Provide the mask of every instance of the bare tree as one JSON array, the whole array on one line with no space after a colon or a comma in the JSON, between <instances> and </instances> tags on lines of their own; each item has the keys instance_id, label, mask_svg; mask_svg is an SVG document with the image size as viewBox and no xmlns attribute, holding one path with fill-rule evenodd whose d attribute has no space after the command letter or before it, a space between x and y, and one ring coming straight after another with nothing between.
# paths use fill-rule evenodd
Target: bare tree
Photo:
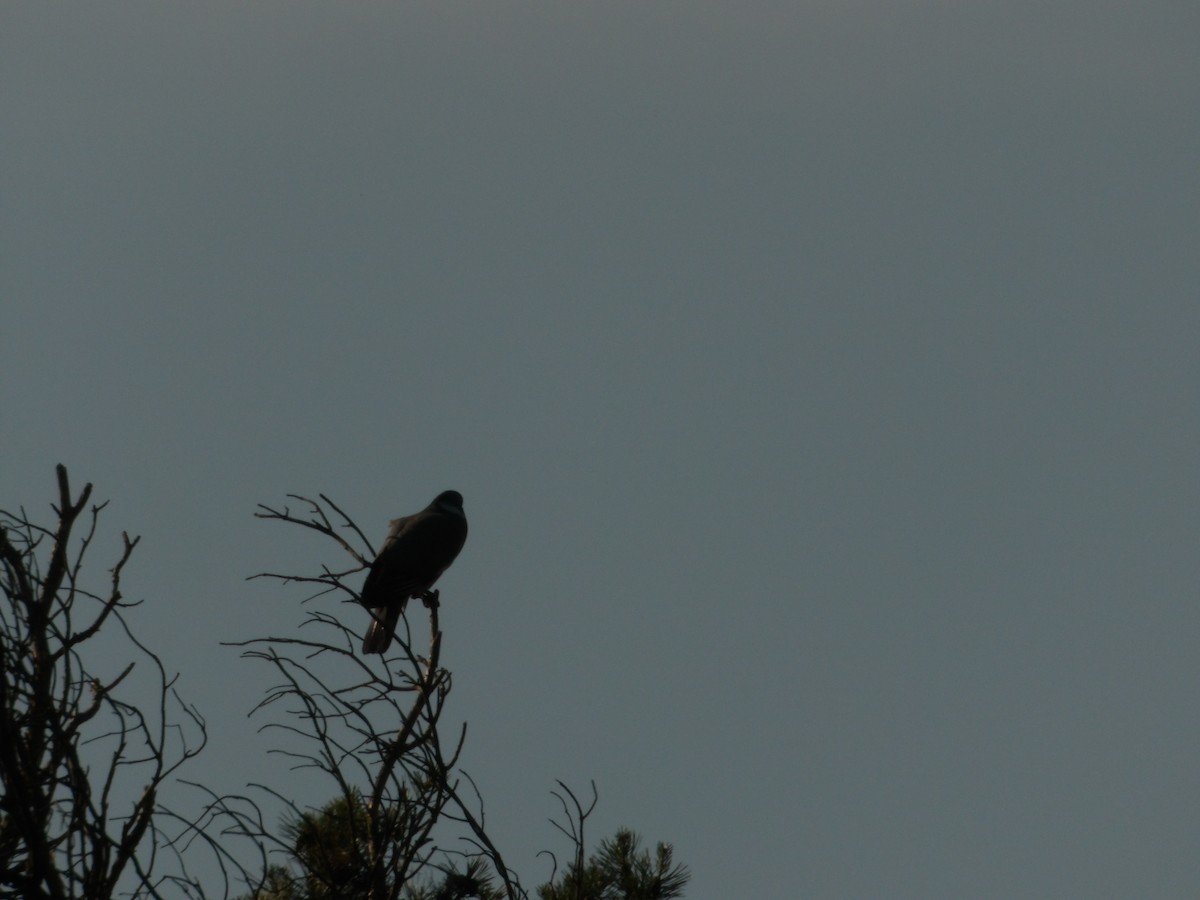
<instances>
[{"instance_id":1,"label":"bare tree","mask_svg":"<svg viewBox=\"0 0 1200 900\"><path fill-rule=\"evenodd\" d=\"M51 528L38 525L23 512L0 511L0 577L6 602L0 612L0 780L0 898L107 900L119 893L134 897L211 896L184 862L206 847L222 876L224 896L247 887L254 900L527 900L528 895L487 832L482 796L458 764L466 736L465 724L445 740L440 727L453 680L442 664L438 592L423 596L428 630L419 647L408 618L400 620L392 657L360 655L361 628L371 621L347 579L363 570L375 553L363 533L328 497L298 498L302 512L260 506L259 517L313 530L350 558L343 570L322 566L313 574L262 573L259 577L314 587L299 633L237 642L245 657L266 663L278 678L255 711L270 718L262 727L280 736L274 753L326 779L334 798L318 809L303 809L269 785L252 785L246 794L221 794L178 777L178 772L207 742L205 721L175 693L175 678L129 628L120 579L139 540L122 533L122 549L102 586L89 585L82 571L104 504L89 506L91 484L73 498L65 468L59 465L57 520ZM596 800L586 809L560 781L566 825L555 823L573 844L572 861L537 893L553 899L678 897L687 872L671 863L669 845L659 845L657 861L638 850L636 837L622 831L585 862L583 825ZM208 797L198 816L182 816L161 801L168 780L193 785ZM103 659L113 659L111 637L124 642L115 671L104 671ZM273 801L284 809L281 822L271 823L264 810ZM129 701L148 687L151 703Z\"/></svg>"},{"instance_id":2,"label":"bare tree","mask_svg":"<svg viewBox=\"0 0 1200 900\"><path fill-rule=\"evenodd\" d=\"M458 876L456 860L471 872L494 875L509 900L528 896L486 832L482 801L470 777L457 768L466 735L465 724L447 741L439 728L453 681L441 661L438 591L424 595L428 632L424 648L419 648L407 618L400 620L391 657L368 657L356 652L370 615L358 604L358 593L346 580L364 570L375 553L363 532L323 493L318 500L290 494L305 507L300 513L261 505L258 517L311 529L330 541L349 558L346 568L323 566L313 574L262 573L254 577L307 585L314 589L300 632L306 636L272 636L237 642L245 657L268 663L279 680L256 709L263 713L280 710L263 728L280 733L281 743L273 752L287 758L294 768L318 771L329 782L335 798L323 811L304 810L266 786L256 787L285 805L288 823L280 834L264 822L259 805L248 798L214 798L214 811L237 821L241 835L290 860L290 868L268 864L269 877L254 889L252 896L345 897L395 900L421 883Z\"/></svg>"},{"instance_id":3,"label":"bare tree","mask_svg":"<svg viewBox=\"0 0 1200 900\"><path fill-rule=\"evenodd\" d=\"M138 604L122 597L121 577L139 539L122 532L122 546L103 586L88 586L82 563L95 538L103 504L89 506L91 483L73 498L65 466L58 465L57 521L50 528L37 524L23 511L0 511L0 576L6 601L0 609L0 761L0 897L109 899L117 892L156 898L170 884L173 895L200 896L199 883L188 875L175 839L190 826L160 802L160 787L203 748L207 739L204 719L180 698L160 658L135 637L126 620L127 611ZM114 672L101 672L94 647L103 628L105 640L122 639L129 662ZM147 706L122 699L147 687L158 700Z\"/></svg>"}]
</instances>

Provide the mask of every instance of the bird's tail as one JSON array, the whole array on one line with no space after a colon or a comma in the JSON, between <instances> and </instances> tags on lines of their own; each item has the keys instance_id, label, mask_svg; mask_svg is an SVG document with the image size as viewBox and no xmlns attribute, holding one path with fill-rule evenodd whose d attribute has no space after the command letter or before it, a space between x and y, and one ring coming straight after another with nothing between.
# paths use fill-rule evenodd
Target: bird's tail
<instances>
[{"instance_id":1,"label":"bird's tail","mask_svg":"<svg viewBox=\"0 0 1200 900\"><path fill-rule=\"evenodd\" d=\"M370 609L372 620L364 638L362 649L363 654L382 654L386 652L392 641L396 625L403 608L402 604L393 604L385 608Z\"/></svg>"}]
</instances>

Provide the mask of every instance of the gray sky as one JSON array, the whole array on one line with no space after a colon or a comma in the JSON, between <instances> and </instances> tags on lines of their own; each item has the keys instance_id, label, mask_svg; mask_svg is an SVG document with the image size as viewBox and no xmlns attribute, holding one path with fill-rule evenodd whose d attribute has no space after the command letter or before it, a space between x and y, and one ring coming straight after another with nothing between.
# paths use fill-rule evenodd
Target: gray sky
<instances>
[{"instance_id":1,"label":"gray sky","mask_svg":"<svg viewBox=\"0 0 1200 900\"><path fill-rule=\"evenodd\" d=\"M689 897L1194 897L1200 888L1199 515L1200 7L1193 2L639 3L5 3L1 31L0 500L47 512L58 460L113 500L94 563L102 574L124 528L145 535L125 584L147 602L135 622L182 674L181 691L208 716L214 744L189 774L223 788L270 779L319 804L330 788L282 774L245 715L269 679L217 642L294 628L302 594L242 579L255 571L315 564L309 539L250 517L288 492L331 494L373 537L447 487L463 491L472 530L465 552L443 581L444 662L456 676L448 715L471 724L465 764L486 796L491 829L529 887L547 875L553 778L601 789L593 837L626 825L673 844L695 875Z\"/></svg>"}]
</instances>

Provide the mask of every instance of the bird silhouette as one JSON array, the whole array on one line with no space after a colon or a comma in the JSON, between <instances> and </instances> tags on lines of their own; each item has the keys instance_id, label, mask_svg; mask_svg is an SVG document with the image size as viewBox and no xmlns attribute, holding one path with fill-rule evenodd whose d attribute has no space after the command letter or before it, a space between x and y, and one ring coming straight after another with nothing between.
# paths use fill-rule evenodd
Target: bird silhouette
<instances>
[{"instance_id":1,"label":"bird silhouette","mask_svg":"<svg viewBox=\"0 0 1200 900\"><path fill-rule=\"evenodd\" d=\"M391 643L396 625L410 598L425 596L436 581L457 557L465 542L468 530L461 493L451 490L442 492L424 509L412 515L393 520L384 545L371 565L360 595L360 602L372 612L372 621L365 636L362 649L364 654L385 653Z\"/></svg>"}]
</instances>

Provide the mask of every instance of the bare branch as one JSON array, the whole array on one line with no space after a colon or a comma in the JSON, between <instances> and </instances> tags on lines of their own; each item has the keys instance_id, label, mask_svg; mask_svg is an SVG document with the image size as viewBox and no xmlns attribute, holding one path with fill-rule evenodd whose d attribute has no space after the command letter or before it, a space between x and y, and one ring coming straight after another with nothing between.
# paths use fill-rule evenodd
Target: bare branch
<instances>
[{"instance_id":1,"label":"bare branch","mask_svg":"<svg viewBox=\"0 0 1200 900\"><path fill-rule=\"evenodd\" d=\"M459 823L504 883L510 900L527 897L483 829L482 811L477 818L457 794L453 771L466 738L465 724L458 733L450 758L445 758L438 729L451 686L450 672L442 668L438 594L431 591L424 599L429 621L425 651L415 649L408 616L402 619L394 641L398 654L385 658L360 655L361 632L372 620L369 612L356 605L356 628L346 625L345 606L312 608L299 626L310 634L303 637L265 637L235 642L245 657L267 663L279 680L253 709L255 714L276 710L264 728L288 737L275 751L295 768L319 771L334 789L336 800L322 811L296 812L297 829L319 821L343 831L322 841L323 852L292 842L291 858L303 871L301 878L313 879L335 892L350 893L348 884L334 883L346 873L331 864L327 848L334 845L356 862L355 891L378 900L397 897L416 880L442 872L434 862L435 855L456 852L438 839L444 825ZM302 512L260 504L255 516L299 526L326 536L358 563L358 568L341 572L322 564L316 573L263 572L256 577L320 587L307 601L331 602L331 595L357 600L358 592L345 581L375 557L369 541L345 511L322 493L319 502L297 494L288 497L305 505ZM243 830L249 836L258 823L246 820ZM346 530L354 535L357 545L344 538Z\"/></svg>"},{"instance_id":2,"label":"bare branch","mask_svg":"<svg viewBox=\"0 0 1200 900\"><path fill-rule=\"evenodd\" d=\"M121 575L139 541L122 533L123 546L103 595L85 585L84 560L95 538L104 504L93 505L87 528L75 529L92 493L90 483L74 499L65 466L57 466L57 522L52 529L33 523L25 512L0 511L0 581L5 601L0 616L0 768L0 829L5 834L0 859L0 895L56 898L83 897L106 900L119 890L158 898L162 884L188 881L181 859L172 872L156 870L166 837L154 822L174 815L157 801L167 779L203 748L207 735L202 717L178 697L159 657L135 637L122 612L135 605L122 600ZM91 639L116 622L128 643L129 661L118 674L101 677L93 673ZM157 690L157 702L144 709L121 698L125 689L141 691ZM147 685L132 676L145 670L156 674ZM48 559L42 560L44 537L53 537ZM130 796L131 781L141 784Z\"/></svg>"},{"instance_id":3,"label":"bare branch","mask_svg":"<svg viewBox=\"0 0 1200 900\"><path fill-rule=\"evenodd\" d=\"M309 518L305 519L292 515L288 506L281 510L274 509L264 504L257 505L261 511L254 514L258 518L279 520L311 529L335 541L362 566L368 565L370 560L366 558L338 533L319 503L302 495L291 494L286 495L309 505ZM318 495L342 516L345 527L349 527L360 537L367 549L370 559L375 555L370 543L354 523L323 495Z\"/></svg>"}]
</instances>

